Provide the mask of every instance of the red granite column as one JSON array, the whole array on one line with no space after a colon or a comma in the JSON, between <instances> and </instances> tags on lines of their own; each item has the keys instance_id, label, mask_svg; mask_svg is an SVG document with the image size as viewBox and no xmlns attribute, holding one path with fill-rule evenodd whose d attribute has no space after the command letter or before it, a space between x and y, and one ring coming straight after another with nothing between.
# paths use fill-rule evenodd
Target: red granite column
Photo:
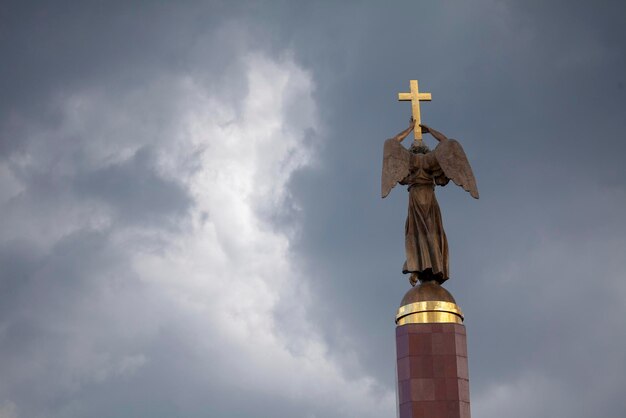
<instances>
[{"instance_id":1,"label":"red granite column","mask_svg":"<svg viewBox=\"0 0 626 418\"><path fill-rule=\"evenodd\" d=\"M399 418L470 418L469 382L465 328L462 322L463 315L456 305L452 296L435 282L427 282L410 290L404 298L396 319L397 323L396 334L398 380Z\"/></svg>"}]
</instances>

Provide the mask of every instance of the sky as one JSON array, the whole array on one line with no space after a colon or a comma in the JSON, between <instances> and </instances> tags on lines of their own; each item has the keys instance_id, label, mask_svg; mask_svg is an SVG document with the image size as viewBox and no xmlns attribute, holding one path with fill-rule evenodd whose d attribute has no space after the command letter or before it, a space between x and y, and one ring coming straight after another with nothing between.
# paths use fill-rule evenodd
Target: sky
<instances>
[{"instance_id":1,"label":"sky","mask_svg":"<svg viewBox=\"0 0 626 418\"><path fill-rule=\"evenodd\" d=\"M396 416L394 315L409 284L402 272L407 194L398 186L384 201L380 197L382 143L409 125L410 105L396 100L414 78L434 100L422 105L422 121L462 143L476 175L480 201L452 184L436 190L450 247L451 279L445 284L466 315L472 415L483 418L544 416L622 418L626 412L626 223L623 216L626 205L626 31L624 2L478 0L474 1L317 2L264 1L250 2L1 2L0 20L0 418L89 417L242 417L365 418Z\"/></svg>"}]
</instances>

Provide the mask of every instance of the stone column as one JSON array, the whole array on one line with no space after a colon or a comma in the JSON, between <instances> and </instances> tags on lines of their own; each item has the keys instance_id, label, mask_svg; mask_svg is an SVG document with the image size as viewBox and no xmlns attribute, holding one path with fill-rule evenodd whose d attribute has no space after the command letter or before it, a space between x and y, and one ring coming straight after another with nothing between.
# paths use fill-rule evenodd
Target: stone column
<instances>
[{"instance_id":1,"label":"stone column","mask_svg":"<svg viewBox=\"0 0 626 418\"><path fill-rule=\"evenodd\" d=\"M470 418L469 382L465 326L463 324L463 315L451 294L436 282L430 281L414 286L404 297L396 317L396 335L399 409L399 418Z\"/></svg>"}]
</instances>

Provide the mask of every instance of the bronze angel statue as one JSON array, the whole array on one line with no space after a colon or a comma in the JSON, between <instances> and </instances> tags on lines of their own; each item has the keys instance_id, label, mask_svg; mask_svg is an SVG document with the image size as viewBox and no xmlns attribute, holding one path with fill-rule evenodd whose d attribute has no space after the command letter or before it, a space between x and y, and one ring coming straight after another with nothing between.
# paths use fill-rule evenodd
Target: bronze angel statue
<instances>
[{"instance_id":1,"label":"bronze angel statue","mask_svg":"<svg viewBox=\"0 0 626 418\"><path fill-rule=\"evenodd\" d=\"M477 199L479 196L475 179L468 160L460 143L425 125L420 124L423 133L430 133L439 143L432 152L423 142L414 141L408 151L401 143L414 128L415 122L412 118L410 126L396 136L385 141L384 148L382 176L382 197L385 198L397 183L408 186L409 196L408 214L405 229L406 260L403 267L403 274L411 273L410 280L411 285L415 286L417 282L424 282L434 280L441 284L449 279L449 266L447 238L443 227L441 214L434 190L435 185L446 186L450 179Z\"/></svg>"}]
</instances>

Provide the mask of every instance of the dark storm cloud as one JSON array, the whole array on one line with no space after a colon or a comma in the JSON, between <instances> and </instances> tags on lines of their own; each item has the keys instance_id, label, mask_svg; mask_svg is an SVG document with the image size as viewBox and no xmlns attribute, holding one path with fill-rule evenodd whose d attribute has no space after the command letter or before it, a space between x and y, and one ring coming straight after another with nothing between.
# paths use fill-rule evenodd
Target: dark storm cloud
<instances>
[{"instance_id":1,"label":"dark storm cloud","mask_svg":"<svg viewBox=\"0 0 626 418\"><path fill-rule=\"evenodd\" d=\"M0 309L6 312L10 312L14 309L19 298L19 294L20 290L38 268L40 261L40 257L28 243L16 241L18 242L3 243L0 249L0 265L2 265L2 273L0 283Z\"/></svg>"},{"instance_id":2,"label":"dark storm cloud","mask_svg":"<svg viewBox=\"0 0 626 418\"><path fill-rule=\"evenodd\" d=\"M251 29L255 39L245 41L274 54L291 47L299 63L312 72L327 141L320 147L319 166L300 172L291 185L303 226L293 254L310 277L314 303L309 313L329 343L329 356L338 358L352 376L374 375L382 386L394 390L393 314L408 285L401 272L406 194L400 187L382 202L379 197L381 141L403 129L409 120L408 104L395 102L396 92L408 89L408 79L419 78L421 88L433 93L433 102L422 105L424 121L463 143L477 176L481 199L477 202L452 184L438 193L451 248L452 278L447 285L467 314L473 401L490 402L494 387L516 387L516 382L546 379L545 398L531 391L526 408L542 405L556 415L620 417L626 409L620 390L626 383L623 361L624 265L626 225L620 212L626 202L623 135L626 104L625 6L619 2L482 2L467 4L396 2L390 5L321 2L294 5L289 3L134 6L124 5L4 5L0 10L0 83L0 156L29 154L32 137L21 128L24 115L46 129L59 124L53 98L93 85L104 86L113 95L167 73L192 72L231 96L242 94L241 86L220 83L219 73L234 71L238 38L208 29L230 18ZM71 376L61 374L60 382L78 392L45 391L46 381L31 392L28 379L49 379L50 372L22 367L50 354L64 356L64 344L28 313L45 304L59 325L73 315L60 309L69 294L96 299L96 314L119 307L118 322L131 305L141 306L141 291L107 233L80 230L47 250L27 239L4 242L0 249L3 324L1 344L3 371L0 400L12 399L26 416L102 416L102 411L116 411L116 416L203 416L297 416L301 403L268 398L258 393L233 393L221 386L217 372L189 373L184 359L195 354L193 348L177 345L176 325L188 318L168 318L170 327L149 344L139 341L148 358L159 365L142 374L98 383L89 367L77 375L90 383L76 386ZM86 167L68 177L52 177L55 158L41 169L17 174L32 187L13 201L13 211L62 205L58 201L87 198L106 203L126 224L142 226L183 217L192 203L184 188L155 171L149 143L139 141L133 157L101 167ZM83 282L82 270L103 271L119 265L119 284L127 278L126 303L116 304ZM97 315L81 323L67 322L78 329L98 329ZM71 148L73 138L64 138L45 155ZM322 416L351 416L323 405L316 409ZM549 405L550 399L561 399L562 408ZM113 327L112 335L125 335L121 328ZM149 318L149 306L138 313Z\"/></svg>"},{"instance_id":3,"label":"dark storm cloud","mask_svg":"<svg viewBox=\"0 0 626 418\"><path fill-rule=\"evenodd\" d=\"M382 202L378 198L381 141L406 127L408 106L394 102L396 92L408 89L407 79L419 78L422 89L433 92L433 102L422 106L424 121L463 142L478 178L481 201L473 201L454 185L438 192L451 245L453 278L448 285L464 308L468 317L474 395L484 393L493 382L505 382L525 369L538 369L559 382L587 405L601 405L607 416L616 416L624 407L616 388L624 384L619 372L606 380L607 391L584 391L567 383L583 379L570 364L584 361L603 371L610 368L610 361L619 362L612 347L626 344L623 332L615 336L610 319L583 350L575 330L594 326L597 317L581 319L579 309L593 293L595 300L611 300L609 312L624 314L619 301L624 289L617 280L624 268L613 248L624 248L624 224L618 208L624 205L623 133L624 90L619 87L626 67L623 29L618 16L625 14L623 5L616 3L593 7L582 4L515 4L487 2L446 8L429 5L395 5L382 8L347 8L334 15L322 6L313 8L330 28L299 38L307 47L297 49L303 60L317 70L323 112L333 130L322 156L326 170L302 175L293 187L306 210L301 250L318 278L314 285L321 295L319 312L331 342L356 346L368 371L375 370L383 381L393 382L393 369L380 359L393 358L391 316L406 285L399 273L402 260L402 231L407 199L401 189ZM613 360L589 359L583 353L598 339L612 342L602 349ZM318 56L336 56L338 64L329 71L327 62L319 64ZM338 30L345 15L350 15L349 29ZM550 258L542 259L540 254L552 250Z\"/></svg>"}]
</instances>

